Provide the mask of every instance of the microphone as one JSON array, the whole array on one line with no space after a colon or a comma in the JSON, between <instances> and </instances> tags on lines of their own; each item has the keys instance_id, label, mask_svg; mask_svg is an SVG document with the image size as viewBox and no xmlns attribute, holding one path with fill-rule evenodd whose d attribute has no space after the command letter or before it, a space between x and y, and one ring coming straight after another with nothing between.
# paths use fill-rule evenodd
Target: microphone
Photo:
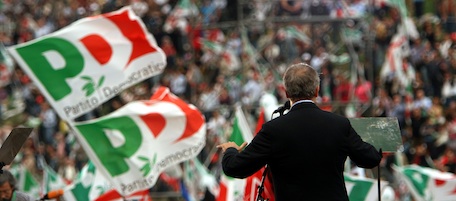
<instances>
[{"instance_id":1,"label":"microphone","mask_svg":"<svg viewBox=\"0 0 456 201\"><path fill-rule=\"evenodd\" d=\"M57 189L59 190L54 190L50 191L40 199L41 201L44 200L53 199L58 198L64 194L64 193L63 189Z\"/></svg>"},{"instance_id":2,"label":"microphone","mask_svg":"<svg viewBox=\"0 0 456 201\"><path fill-rule=\"evenodd\" d=\"M291 105L290 106L290 101L286 101L283 106L281 106L274 111L273 114L278 113L280 113L282 115L286 109L287 110L290 109Z\"/></svg>"}]
</instances>

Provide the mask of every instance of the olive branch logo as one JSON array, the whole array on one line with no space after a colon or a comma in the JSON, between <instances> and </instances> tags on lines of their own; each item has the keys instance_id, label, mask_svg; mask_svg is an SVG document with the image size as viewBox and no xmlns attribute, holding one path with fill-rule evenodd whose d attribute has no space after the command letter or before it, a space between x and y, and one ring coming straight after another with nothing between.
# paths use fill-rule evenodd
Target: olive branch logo
<instances>
[{"instance_id":1,"label":"olive branch logo","mask_svg":"<svg viewBox=\"0 0 456 201\"><path fill-rule=\"evenodd\" d=\"M100 77L99 81L98 79L98 85L91 77L87 76L81 76L81 79L85 80L86 82L84 86L82 88L83 91L85 91L85 95L88 96L89 96L95 92L95 90L99 88L104 83L105 77L105 76Z\"/></svg>"},{"instance_id":2,"label":"olive branch logo","mask_svg":"<svg viewBox=\"0 0 456 201\"><path fill-rule=\"evenodd\" d=\"M141 167L141 171L143 174L143 176L145 176L149 174L153 168L156 162L157 157L157 153L155 153L152 160L149 160L149 158L145 156L138 156L138 159L147 163L145 165Z\"/></svg>"}]
</instances>

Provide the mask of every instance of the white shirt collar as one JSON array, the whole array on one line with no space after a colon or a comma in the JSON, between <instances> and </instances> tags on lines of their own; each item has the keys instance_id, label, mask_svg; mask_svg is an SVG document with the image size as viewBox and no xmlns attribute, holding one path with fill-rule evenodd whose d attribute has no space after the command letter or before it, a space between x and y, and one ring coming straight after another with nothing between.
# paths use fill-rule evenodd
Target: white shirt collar
<instances>
[{"instance_id":1,"label":"white shirt collar","mask_svg":"<svg viewBox=\"0 0 456 201\"><path fill-rule=\"evenodd\" d=\"M295 105L301 103L307 102L310 103L314 103L314 101L310 100L301 100L299 101L298 101L294 103L293 104L290 108L290 109Z\"/></svg>"}]
</instances>

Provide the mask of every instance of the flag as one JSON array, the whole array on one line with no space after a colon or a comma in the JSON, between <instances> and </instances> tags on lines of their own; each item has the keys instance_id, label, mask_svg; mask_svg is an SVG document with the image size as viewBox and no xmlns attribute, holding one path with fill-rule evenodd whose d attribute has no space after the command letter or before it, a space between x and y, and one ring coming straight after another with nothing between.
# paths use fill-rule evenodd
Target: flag
<instances>
[{"instance_id":1,"label":"flag","mask_svg":"<svg viewBox=\"0 0 456 201\"><path fill-rule=\"evenodd\" d=\"M74 201L85 200L90 201L94 200L107 192L112 189L112 186L106 178L102 174L99 169L96 168L93 162L89 161L81 170L78 174L76 180L70 185L65 188L63 196L64 200L69 201Z\"/></svg>"},{"instance_id":2,"label":"flag","mask_svg":"<svg viewBox=\"0 0 456 201\"><path fill-rule=\"evenodd\" d=\"M382 80L391 79L397 79L403 88L410 88L413 81L415 77L415 72L412 66L402 60L410 55L409 38L415 39L419 37L419 33L417 29L413 20L409 17L407 17L407 13L406 7L404 1L400 0L381 0L386 3L395 7L398 8L402 15L401 23L396 27L398 27L397 32L393 35L386 53L385 60L381 69L380 74Z\"/></svg>"},{"instance_id":3,"label":"flag","mask_svg":"<svg viewBox=\"0 0 456 201\"><path fill-rule=\"evenodd\" d=\"M40 195L40 184L38 181L30 171L25 167L21 165L16 165L11 167L10 171L12 174L16 179L17 183L16 185L19 191L21 191L33 197L39 197Z\"/></svg>"},{"instance_id":4,"label":"flag","mask_svg":"<svg viewBox=\"0 0 456 201\"><path fill-rule=\"evenodd\" d=\"M2 42L1 44L0 42L0 87L2 87L7 85L10 83L10 79L13 71L14 69L14 63L13 59L9 56L5 47Z\"/></svg>"},{"instance_id":5,"label":"flag","mask_svg":"<svg viewBox=\"0 0 456 201\"><path fill-rule=\"evenodd\" d=\"M206 167L196 158L192 158L192 159L185 161L183 166L184 168L183 184L185 184L184 188L187 192L188 197L197 198L199 194L205 194L206 188L213 196L218 195L219 191L219 185L214 175L212 175Z\"/></svg>"},{"instance_id":6,"label":"flag","mask_svg":"<svg viewBox=\"0 0 456 201\"><path fill-rule=\"evenodd\" d=\"M380 77L381 75L382 80L392 79L394 78L398 80L404 88L412 81L408 78L406 69L403 68L403 58L406 58L409 54L409 48L408 39L404 33L396 33L393 37L387 50L385 60L380 72Z\"/></svg>"},{"instance_id":7,"label":"flag","mask_svg":"<svg viewBox=\"0 0 456 201\"><path fill-rule=\"evenodd\" d=\"M197 195L196 191L193 191L193 189L188 189L189 187L193 187L189 185L187 186L183 180L180 180L180 188L181 194L182 196L185 201L197 201Z\"/></svg>"},{"instance_id":8,"label":"flag","mask_svg":"<svg viewBox=\"0 0 456 201\"><path fill-rule=\"evenodd\" d=\"M83 122L71 123L80 142L89 157L121 195L127 195L140 190L151 188L155 183L162 171L169 167L194 157L201 151L205 144L206 125L204 117L196 107L188 104L173 94L165 87L159 87L149 100L131 102L108 115L95 119Z\"/></svg>"},{"instance_id":9,"label":"flag","mask_svg":"<svg viewBox=\"0 0 456 201\"><path fill-rule=\"evenodd\" d=\"M262 197L269 200L270 201L274 201L274 196L272 183L270 177L265 175L266 168L264 167L258 171L254 174L247 178L247 181L245 193L246 195L250 195L249 199L254 201L258 193L258 188L261 184L262 180L264 180L263 183L263 192ZM265 122L265 114L264 109L262 106L260 112L255 130L255 135L261 130L262 126ZM267 176L264 178L262 177Z\"/></svg>"},{"instance_id":10,"label":"flag","mask_svg":"<svg viewBox=\"0 0 456 201\"><path fill-rule=\"evenodd\" d=\"M243 63L245 63L249 65L249 66L253 66L257 67L258 65L257 57L257 52L255 48L251 43L248 37L247 32L244 28L242 32L241 31L242 50L242 54L241 58L243 61Z\"/></svg>"},{"instance_id":11,"label":"flag","mask_svg":"<svg viewBox=\"0 0 456 201\"><path fill-rule=\"evenodd\" d=\"M220 190L218 195L216 199L216 201L231 201L244 200L244 195L246 183L246 179L238 179L226 176L223 173L220 179Z\"/></svg>"},{"instance_id":12,"label":"flag","mask_svg":"<svg viewBox=\"0 0 456 201\"><path fill-rule=\"evenodd\" d=\"M229 177L223 174L221 177L219 194L216 201L226 201L239 200L254 201L257 195L257 191L258 187L261 183L262 173L263 175L264 168L263 168L257 172L249 177L245 179L238 179ZM253 139L253 135L242 110L240 106L238 105L235 110L235 116L233 126L233 130L229 140L234 142L240 146L243 142L249 142ZM265 188L264 192L263 197L273 201L274 197L272 193L272 186L269 182L265 182Z\"/></svg>"},{"instance_id":13,"label":"flag","mask_svg":"<svg viewBox=\"0 0 456 201\"><path fill-rule=\"evenodd\" d=\"M246 179L238 179L229 177L222 173L220 181L220 189L219 193L217 197L217 201L225 201L240 200L244 200L244 196L246 184ZM253 138L250 128L245 117L241 108L238 104L235 109L235 115L233 124L232 133L230 136L229 141L232 141L239 145L240 145L244 142L250 142Z\"/></svg>"},{"instance_id":14,"label":"flag","mask_svg":"<svg viewBox=\"0 0 456 201\"><path fill-rule=\"evenodd\" d=\"M229 141L232 141L239 145L240 145L245 142L246 142L250 143L253 138L253 134L252 133L249 125L242 110L240 105L237 105L235 109L235 116L234 120L232 133L230 136Z\"/></svg>"},{"instance_id":15,"label":"flag","mask_svg":"<svg viewBox=\"0 0 456 201\"><path fill-rule=\"evenodd\" d=\"M257 124L255 130L255 135L261 130L262 126L266 121L265 120L265 111L263 107L260 108L260 113L258 117Z\"/></svg>"},{"instance_id":16,"label":"flag","mask_svg":"<svg viewBox=\"0 0 456 201\"><path fill-rule=\"evenodd\" d=\"M291 26L286 26L286 27L280 30L279 30L278 34L280 34L280 32L284 32L288 38L294 38L302 42L307 44L311 44L312 40L311 41L310 37L297 27L295 26L289 25Z\"/></svg>"},{"instance_id":17,"label":"flag","mask_svg":"<svg viewBox=\"0 0 456 201\"><path fill-rule=\"evenodd\" d=\"M66 184L64 180L61 175L57 174L54 169L52 169L49 165L45 164L44 165L43 172L42 189L42 193L43 195L53 190L64 189L66 186Z\"/></svg>"},{"instance_id":18,"label":"flag","mask_svg":"<svg viewBox=\"0 0 456 201\"><path fill-rule=\"evenodd\" d=\"M182 166L181 168L180 164L175 164L177 165L171 166L169 167L162 172L159 177L165 183L173 190L175 191L179 191L180 187L180 180L182 179L183 175Z\"/></svg>"},{"instance_id":19,"label":"flag","mask_svg":"<svg viewBox=\"0 0 456 201\"><path fill-rule=\"evenodd\" d=\"M123 198L116 190L112 189L111 189L94 200L97 201L123 201L127 200L142 201L152 201L149 190L148 189L139 191L132 194Z\"/></svg>"},{"instance_id":20,"label":"flag","mask_svg":"<svg viewBox=\"0 0 456 201\"><path fill-rule=\"evenodd\" d=\"M415 165L410 165L401 167L397 166L393 166L394 171L405 183L416 201L443 201L456 200L456 178L455 174L447 172L443 172L438 170L426 167Z\"/></svg>"},{"instance_id":21,"label":"flag","mask_svg":"<svg viewBox=\"0 0 456 201\"><path fill-rule=\"evenodd\" d=\"M202 48L203 50L211 52L216 55L219 55L223 53L223 50L224 48L221 43L217 41L213 41L206 39L201 39L202 44Z\"/></svg>"},{"instance_id":22,"label":"flag","mask_svg":"<svg viewBox=\"0 0 456 201\"><path fill-rule=\"evenodd\" d=\"M179 0L175 6L166 19L163 28L164 31L169 33L173 31L177 28L180 32L185 33L187 33L189 28L189 23L187 19L189 17L196 16L199 14L199 10L197 6L190 0Z\"/></svg>"},{"instance_id":23,"label":"flag","mask_svg":"<svg viewBox=\"0 0 456 201\"><path fill-rule=\"evenodd\" d=\"M263 179L263 175L265 170L265 166L258 171L252 175L247 178L246 179L245 196L243 197L247 200L253 201L257 198L258 192L258 187L260 186ZM270 178L271 177L265 177L264 180L262 197L270 201L274 201L274 197L273 188Z\"/></svg>"},{"instance_id":24,"label":"flag","mask_svg":"<svg viewBox=\"0 0 456 201\"><path fill-rule=\"evenodd\" d=\"M403 88L409 88L415 78L415 71L414 67L407 62L404 62L404 58L408 57L410 53L410 47L409 49L408 39L404 33L398 33L394 35L386 53L386 57L380 73L382 80L397 79Z\"/></svg>"},{"instance_id":25,"label":"flag","mask_svg":"<svg viewBox=\"0 0 456 201\"><path fill-rule=\"evenodd\" d=\"M262 95L259 102L260 102L260 105L261 109L264 113L264 120L267 121L271 120L273 117L274 111L280 106L278 102L277 98L274 94L267 92ZM277 117L279 115L274 115L274 117ZM258 123L257 126L259 126Z\"/></svg>"},{"instance_id":26,"label":"flag","mask_svg":"<svg viewBox=\"0 0 456 201\"><path fill-rule=\"evenodd\" d=\"M166 57L163 51L158 47L154 38L147 30L140 18L132 12L132 8L128 6L113 12L81 19L55 32L28 42L9 47L8 50L19 65L30 77L62 119L71 120L96 108L125 89L148 78L159 74L163 71L166 64Z\"/></svg>"},{"instance_id":27,"label":"flag","mask_svg":"<svg viewBox=\"0 0 456 201\"><path fill-rule=\"evenodd\" d=\"M378 181L374 179L370 178L364 178L344 173L344 178L348 196L350 201L367 201L378 200ZM381 193L388 184L388 182L384 181L380 182L381 188Z\"/></svg>"},{"instance_id":28,"label":"flag","mask_svg":"<svg viewBox=\"0 0 456 201\"><path fill-rule=\"evenodd\" d=\"M219 64L221 69L227 70L230 72L234 72L240 69L241 67L241 62L239 57L233 50L229 49L225 49L222 54L220 60L220 64Z\"/></svg>"}]
</instances>

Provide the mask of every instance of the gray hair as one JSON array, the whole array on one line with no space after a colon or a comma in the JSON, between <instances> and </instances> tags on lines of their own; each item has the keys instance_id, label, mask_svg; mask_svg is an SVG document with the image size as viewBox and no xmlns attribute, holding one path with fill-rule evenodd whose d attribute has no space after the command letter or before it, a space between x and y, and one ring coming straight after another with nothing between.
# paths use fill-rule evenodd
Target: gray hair
<instances>
[{"instance_id":1,"label":"gray hair","mask_svg":"<svg viewBox=\"0 0 456 201\"><path fill-rule=\"evenodd\" d=\"M294 101L301 100L309 100L315 97L315 91L320 83L320 79L319 75L314 68L309 65L305 63L297 63L299 64L294 64L288 67L283 76L283 80L285 88L289 98Z\"/></svg>"},{"instance_id":2,"label":"gray hair","mask_svg":"<svg viewBox=\"0 0 456 201\"><path fill-rule=\"evenodd\" d=\"M3 171L0 175L0 185L2 185L6 183L9 183L12 188L15 189L16 189L16 180L13 175L12 175L10 171L6 170L1 170Z\"/></svg>"}]
</instances>

